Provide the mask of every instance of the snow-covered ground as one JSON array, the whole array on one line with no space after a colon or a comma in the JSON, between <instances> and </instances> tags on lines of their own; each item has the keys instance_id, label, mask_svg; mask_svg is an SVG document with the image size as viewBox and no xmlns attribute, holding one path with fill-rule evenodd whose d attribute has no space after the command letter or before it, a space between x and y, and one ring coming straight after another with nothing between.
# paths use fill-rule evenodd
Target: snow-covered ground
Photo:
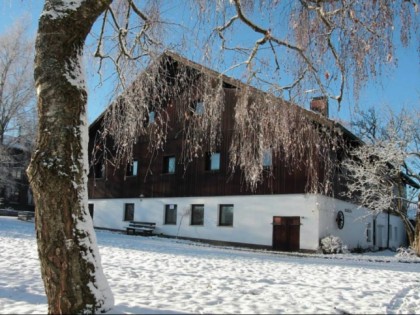
<instances>
[{"instance_id":1,"label":"snow-covered ground","mask_svg":"<svg viewBox=\"0 0 420 315\"><path fill-rule=\"evenodd\" d=\"M389 251L366 255L289 255L267 251L219 247L184 241L154 237L129 236L107 231L96 231L104 270L114 294L116 305L111 314L133 313L173 313L259 313L371 313L420 314L420 259L402 261ZM21 222L14 217L0 217L0 314L47 313L46 299L40 275L33 222Z\"/></svg>"}]
</instances>

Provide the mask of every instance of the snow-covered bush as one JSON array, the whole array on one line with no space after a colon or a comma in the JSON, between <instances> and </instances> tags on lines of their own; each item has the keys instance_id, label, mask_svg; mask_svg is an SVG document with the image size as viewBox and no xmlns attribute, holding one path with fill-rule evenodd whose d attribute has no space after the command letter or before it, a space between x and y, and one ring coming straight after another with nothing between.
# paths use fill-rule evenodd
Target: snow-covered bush
<instances>
[{"instance_id":1,"label":"snow-covered bush","mask_svg":"<svg viewBox=\"0 0 420 315\"><path fill-rule=\"evenodd\" d=\"M415 251L415 250L410 247L406 248L404 247L400 247L397 249L397 253L395 256L399 258L412 259L417 259L417 255Z\"/></svg>"},{"instance_id":2,"label":"snow-covered bush","mask_svg":"<svg viewBox=\"0 0 420 315\"><path fill-rule=\"evenodd\" d=\"M342 240L339 237L331 235L328 235L320 240L320 248L324 254L345 253L349 252L348 251L347 246L343 244Z\"/></svg>"}]
</instances>

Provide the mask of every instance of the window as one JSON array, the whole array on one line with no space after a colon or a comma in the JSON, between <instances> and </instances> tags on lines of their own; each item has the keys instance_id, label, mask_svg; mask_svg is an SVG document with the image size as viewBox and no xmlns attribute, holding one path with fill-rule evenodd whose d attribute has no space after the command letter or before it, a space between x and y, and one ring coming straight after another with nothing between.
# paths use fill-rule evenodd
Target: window
<instances>
[{"instance_id":1,"label":"window","mask_svg":"<svg viewBox=\"0 0 420 315\"><path fill-rule=\"evenodd\" d=\"M192 205L191 214L191 225L203 225L204 223L204 205Z\"/></svg>"},{"instance_id":2,"label":"window","mask_svg":"<svg viewBox=\"0 0 420 315\"><path fill-rule=\"evenodd\" d=\"M165 159L164 160L163 173L168 174L174 174L175 172L176 161L175 156L167 156L163 158Z\"/></svg>"},{"instance_id":3,"label":"window","mask_svg":"<svg viewBox=\"0 0 420 315\"><path fill-rule=\"evenodd\" d=\"M165 217L164 224L169 224L176 225L177 219L177 205L173 204L168 204L170 205L165 205Z\"/></svg>"},{"instance_id":4,"label":"window","mask_svg":"<svg viewBox=\"0 0 420 315\"><path fill-rule=\"evenodd\" d=\"M132 221L134 218L134 204L132 203L126 203L125 206L124 217L124 221Z\"/></svg>"},{"instance_id":5,"label":"window","mask_svg":"<svg viewBox=\"0 0 420 315\"><path fill-rule=\"evenodd\" d=\"M155 111L150 111L148 114L148 120L149 124L153 124L155 121Z\"/></svg>"},{"instance_id":6,"label":"window","mask_svg":"<svg viewBox=\"0 0 420 315\"><path fill-rule=\"evenodd\" d=\"M101 160L94 165L94 174L95 178L101 178L105 177L105 165Z\"/></svg>"},{"instance_id":7,"label":"window","mask_svg":"<svg viewBox=\"0 0 420 315\"><path fill-rule=\"evenodd\" d=\"M22 169L20 168L12 168L12 177L16 179L21 179L22 177Z\"/></svg>"},{"instance_id":8,"label":"window","mask_svg":"<svg viewBox=\"0 0 420 315\"><path fill-rule=\"evenodd\" d=\"M203 101L197 101L194 105L194 113L197 115L204 115L205 111L205 105Z\"/></svg>"},{"instance_id":9,"label":"window","mask_svg":"<svg viewBox=\"0 0 420 315\"><path fill-rule=\"evenodd\" d=\"M220 153L216 152L214 153L207 153L206 156L206 170L209 171L216 171L220 170Z\"/></svg>"},{"instance_id":10,"label":"window","mask_svg":"<svg viewBox=\"0 0 420 315\"><path fill-rule=\"evenodd\" d=\"M91 217L92 218L93 218L94 212L94 204L90 204L92 203L88 204L88 207L89 213Z\"/></svg>"},{"instance_id":11,"label":"window","mask_svg":"<svg viewBox=\"0 0 420 315\"><path fill-rule=\"evenodd\" d=\"M265 150L263 153L263 167L264 169L268 169L272 167L272 151L270 150Z\"/></svg>"},{"instance_id":12,"label":"window","mask_svg":"<svg viewBox=\"0 0 420 315\"><path fill-rule=\"evenodd\" d=\"M127 165L126 177L127 176L137 176L138 172L138 161L134 159L132 163Z\"/></svg>"},{"instance_id":13,"label":"window","mask_svg":"<svg viewBox=\"0 0 420 315\"><path fill-rule=\"evenodd\" d=\"M219 226L233 226L233 212L234 206L230 204L231 205L220 205L219 208Z\"/></svg>"}]
</instances>

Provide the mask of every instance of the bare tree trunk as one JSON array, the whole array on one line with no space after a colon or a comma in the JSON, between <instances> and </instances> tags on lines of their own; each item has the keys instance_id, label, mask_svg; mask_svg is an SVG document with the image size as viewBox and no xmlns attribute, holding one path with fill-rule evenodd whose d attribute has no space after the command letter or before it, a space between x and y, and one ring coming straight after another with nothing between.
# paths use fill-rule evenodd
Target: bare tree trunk
<instances>
[{"instance_id":1,"label":"bare tree trunk","mask_svg":"<svg viewBox=\"0 0 420 315\"><path fill-rule=\"evenodd\" d=\"M37 144L28 171L36 205L36 231L42 276L48 300L48 311L55 314L66 313L90 313L103 312L113 307L113 296L102 271L95 235L87 207L87 173L88 169L87 156L88 127L86 117L87 92L85 87L81 61L85 39L97 17L105 10L112 0L87 0L79 2L65 0L46 0L43 12L40 19L36 44L35 77L38 96L38 110L39 122Z\"/></svg>"}]
</instances>

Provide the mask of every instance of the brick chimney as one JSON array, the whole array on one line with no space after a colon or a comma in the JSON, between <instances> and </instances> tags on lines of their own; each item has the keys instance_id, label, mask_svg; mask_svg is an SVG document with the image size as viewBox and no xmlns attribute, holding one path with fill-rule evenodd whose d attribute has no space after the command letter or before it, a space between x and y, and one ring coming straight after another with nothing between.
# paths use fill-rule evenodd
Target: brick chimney
<instances>
[{"instance_id":1,"label":"brick chimney","mask_svg":"<svg viewBox=\"0 0 420 315\"><path fill-rule=\"evenodd\" d=\"M310 103L310 108L311 110L320 114L325 117L329 117L328 98L325 96L319 96L313 98Z\"/></svg>"}]
</instances>

